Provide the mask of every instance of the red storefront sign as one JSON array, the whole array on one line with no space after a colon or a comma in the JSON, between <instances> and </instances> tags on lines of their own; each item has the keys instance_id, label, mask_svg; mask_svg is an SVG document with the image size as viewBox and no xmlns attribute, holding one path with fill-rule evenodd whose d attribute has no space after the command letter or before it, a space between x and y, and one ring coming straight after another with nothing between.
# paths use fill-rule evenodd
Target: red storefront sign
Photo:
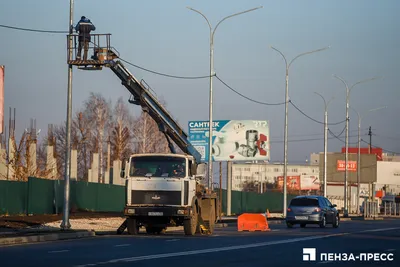
<instances>
[{"instance_id":1,"label":"red storefront sign","mask_svg":"<svg viewBox=\"0 0 400 267\"><path fill-rule=\"evenodd\" d=\"M348 161L347 164L347 170L352 172L356 172L357 170L357 161ZM337 171L345 171L345 169L346 163L345 165L345 160L337 160Z\"/></svg>"}]
</instances>

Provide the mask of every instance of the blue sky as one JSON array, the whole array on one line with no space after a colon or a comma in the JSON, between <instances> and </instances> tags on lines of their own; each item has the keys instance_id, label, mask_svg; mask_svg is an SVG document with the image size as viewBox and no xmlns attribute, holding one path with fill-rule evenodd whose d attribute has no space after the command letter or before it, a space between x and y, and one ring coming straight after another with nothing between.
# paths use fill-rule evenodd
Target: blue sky
<instances>
[{"instance_id":1,"label":"blue sky","mask_svg":"<svg viewBox=\"0 0 400 267\"><path fill-rule=\"evenodd\" d=\"M395 0L379 1L354 0L326 1L309 0L299 1L195 1L173 0L166 1L98 0L75 0L74 24L85 14L96 26L96 33L112 33L111 43L120 53L122 58L140 66L159 72L181 76L201 76L209 74L209 30L204 18L185 7L189 6L204 12L214 27L224 16L262 5L261 9L228 19L219 26L215 34L214 63L216 74L234 89L251 98L270 103L284 102L285 74L284 62L279 54L271 49L270 44L282 51L289 61L300 53L328 46L330 49L302 57L295 61L289 70L289 94L294 103L311 117L323 122L324 109L322 99L312 92L316 91L328 98L335 97L329 108L329 123L345 120L345 87L332 74L340 75L351 84L370 77L379 76L384 78L357 86L351 91L350 106L365 115L362 121L362 134L366 135L368 126L372 126L374 134L372 144L388 150L400 152L400 129L396 114L400 113L398 102L400 98L398 75L399 71L400 21L398 14L400 2ZM0 64L6 65L5 98L5 121L8 121L9 107L17 109L17 135L29 126L30 118L36 118L38 128L46 132L48 123L59 124L65 120L67 87L66 40L65 34L44 34L0 28L1 37ZM144 79L167 103L167 108L187 131L188 120L208 120L209 79L187 80L170 78L157 75L129 66L132 73L139 79ZM52 30L68 30L69 16L69 1L42 0L38 1L14 0L3 3L0 12L0 24L19 27ZM254 103L242 98L214 78L214 120L251 119L270 120L271 141L283 141L284 125L284 106L267 106ZM308 119L289 105L289 140L316 138L315 141L290 142L288 150L289 163L304 163L311 153L323 151L323 126ZM114 102L121 96L129 99L129 94L109 68L95 72L80 71L75 68L73 74L73 109L80 107L91 91L99 92ZM357 141L357 115L350 110L350 144ZM283 143L271 143L271 156L273 161L283 160ZM328 142L329 151L339 151L344 143L333 139ZM344 124L329 127L335 133L341 132ZM382 106L389 108L366 114L367 110ZM131 112L138 116L139 109L131 106Z\"/></svg>"}]
</instances>

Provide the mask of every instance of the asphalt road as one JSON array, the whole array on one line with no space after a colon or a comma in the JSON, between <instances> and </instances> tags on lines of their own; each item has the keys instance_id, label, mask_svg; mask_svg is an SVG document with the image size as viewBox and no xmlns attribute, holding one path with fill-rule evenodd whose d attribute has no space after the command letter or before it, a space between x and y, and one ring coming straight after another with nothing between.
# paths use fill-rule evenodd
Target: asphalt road
<instances>
[{"instance_id":1,"label":"asphalt road","mask_svg":"<svg viewBox=\"0 0 400 267\"><path fill-rule=\"evenodd\" d=\"M135 266L166 266L216 267L301 266L324 265L357 266L373 265L390 266L400 266L400 220L389 220L385 221L356 221L342 222L338 229L328 226L324 230L314 225L304 228L296 227L292 229L287 229L284 224L270 224L271 232L237 232L235 227L217 229L214 236L207 236L185 237L182 232L175 232L157 236L140 235L135 237L126 235L120 236L99 236L85 239L42 243L4 247L0 247L0 267L13 266L89 267L94 266L116 267ZM381 261L377 262L371 259L367 262L362 253L384 253L393 255L388 257L393 261ZM303 261L303 248L316 248L316 261ZM333 255L329 258L321 259L321 253L336 253L342 257L341 261ZM348 258L354 255L354 261L346 261L342 253L346 253Z\"/></svg>"}]
</instances>

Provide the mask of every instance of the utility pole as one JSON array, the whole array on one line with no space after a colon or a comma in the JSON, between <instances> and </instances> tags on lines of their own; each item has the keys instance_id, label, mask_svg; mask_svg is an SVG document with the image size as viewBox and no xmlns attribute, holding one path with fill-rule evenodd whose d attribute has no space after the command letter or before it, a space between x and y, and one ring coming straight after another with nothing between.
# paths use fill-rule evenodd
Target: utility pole
<instances>
[{"instance_id":1,"label":"utility pole","mask_svg":"<svg viewBox=\"0 0 400 267\"><path fill-rule=\"evenodd\" d=\"M227 16L218 22L213 30L211 24L205 15L199 11L194 9L190 7L186 7L189 9L201 15L206 21L209 27L210 33L210 70L209 93L209 133L208 156L208 169L209 167L208 174L209 172L208 179L208 185L209 189L213 190L214 185L213 180L213 163L212 156L213 122L213 76L215 76L214 67L214 38L215 32L220 24L227 19L249 12L262 8L262 6L250 9Z\"/></svg>"},{"instance_id":2,"label":"utility pole","mask_svg":"<svg viewBox=\"0 0 400 267\"><path fill-rule=\"evenodd\" d=\"M323 166L324 170L323 189L323 193L324 197L327 197L327 145L328 125L328 109L329 103L334 99L332 98L328 101L326 101L324 97L320 94L317 92L313 92L318 95L323 99L324 103L325 110L324 115L324 162Z\"/></svg>"},{"instance_id":3,"label":"utility pole","mask_svg":"<svg viewBox=\"0 0 400 267\"><path fill-rule=\"evenodd\" d=\"M327 47L307 52L302 53L293 58L288 64L288 62L285 56L282 52L275 48L271 46L270 48L274 50L280 54L284 60L285 64L285 116L284 125L285 123L284 130L284 167L283 174L284 172L283 187L283 214L286 218L287 208L287 171L288 155L287 157L288 151L288 115L289 93L289 70L292 63L298 58L302 56L310 54L328 49L330 47Z\"/></svg>"},{"instance_id":4,"label":"utility pole","mask_svg":"<svg viewBox=\"0 0 400 267\"><path fill-rule=\"evenodd\" d=\"M68 69L68 82L67 105L67 109L66 132L66 147L65 160L64 195L63 218L62 222L60 226L63 230L68 229L71 227L69 220L69 206L70 184L70 169L71 161L70 163L71 153L71 131L72 109L72 69L73 65L69 64ZM70 0L69 35L69 46L71 50L68 51L69 60L72 60L72 54L73 42L72 38L73 30L73 12L74 0Z\"/></svg>"},{"instance_id":5,"label":"utility pole","mask_svg":"<svg viewBox=\"0 0 400 267\"><path fill-rule=\"evenodd\" d=\"M372 146L372 132L371 127L370 125L368 134L369 136L369 140L370 138L369 143L369 154L371 154Z\"/></svg>"},{"instance_id":6,"label":"utility pole","mask_svg":"<svg viewBox=\"0 0 400 267\"><path fill-rule=\"evenodd\" d=\"M220 217L220 221L222 221L222 215L221 217L222 213L222 162L219 162L219 170L220 168L219 173L219 214L218 216Z\"/></svg>"}]
</instances>

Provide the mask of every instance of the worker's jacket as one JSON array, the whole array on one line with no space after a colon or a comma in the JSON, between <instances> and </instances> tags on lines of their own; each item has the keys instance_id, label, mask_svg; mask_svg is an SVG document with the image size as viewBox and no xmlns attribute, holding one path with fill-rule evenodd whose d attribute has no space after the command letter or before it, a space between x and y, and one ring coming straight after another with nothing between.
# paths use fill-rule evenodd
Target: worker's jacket
<instances>
[{"instance_id":1,"label":"worker's jacket","mask_svg":"<svg viewBox=\"0 0 400 267\"><path fill-rule=\"evenodd\" d=\"M80 20L76 26L75 28L78 33L79 31L79 40L80 42L85 41L90 41L90 32L95 30L96 29L94 25L88 20Z\"/></svg>"}]
</instances>

